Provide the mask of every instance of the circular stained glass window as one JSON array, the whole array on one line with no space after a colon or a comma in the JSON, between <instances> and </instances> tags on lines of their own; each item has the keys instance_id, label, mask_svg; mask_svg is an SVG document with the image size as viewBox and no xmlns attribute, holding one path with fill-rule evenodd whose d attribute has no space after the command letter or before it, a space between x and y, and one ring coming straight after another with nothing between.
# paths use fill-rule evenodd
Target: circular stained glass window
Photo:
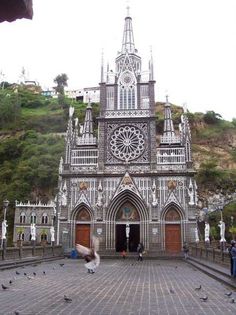
<instances>
[{"instance_id":1,"label":"circular stained glass window","mask_svg":"<svg viewBox=\"0 0 236 315\"><path fill-rule=\"evenodd\" d=\"M114 131L110 139L110 145L112 154L117 158L124 161L128 161L133 160L139 157L144 152L145 146L145 141L144 136L140 129L137 128L133 126L122 126Z\"/></svg>"}]
</instances>

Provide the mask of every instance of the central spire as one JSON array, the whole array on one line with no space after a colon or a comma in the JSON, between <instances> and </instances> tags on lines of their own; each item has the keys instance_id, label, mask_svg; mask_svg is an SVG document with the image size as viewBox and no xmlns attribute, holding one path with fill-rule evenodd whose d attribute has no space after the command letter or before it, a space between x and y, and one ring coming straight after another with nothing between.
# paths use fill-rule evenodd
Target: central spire
<instances>
[{"instance_id":1,"label":"central spire","mask_svg":"<svg viewBox=\"0 0 236 315\"><path fill-rule=\"evenodd\" d=\"M130 16L130 8L128 5L127 10L127 15L125 19L125 23L123 35L122 48L122 53L125 54L126 52L131 53L135 53L135 49L134 40L132 23L132 19Z\"/></svg>"}]
</instances>

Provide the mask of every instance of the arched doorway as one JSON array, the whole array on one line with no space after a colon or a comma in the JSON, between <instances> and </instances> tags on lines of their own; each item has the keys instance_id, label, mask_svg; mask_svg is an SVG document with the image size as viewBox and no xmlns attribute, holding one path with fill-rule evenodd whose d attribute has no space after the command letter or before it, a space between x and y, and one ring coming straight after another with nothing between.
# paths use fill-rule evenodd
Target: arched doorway
<instances>
[{"instance_id":1,"label":"arched doorway","mask_svg":"<svg viewBox=\"0 0 236 315\"><path fill-rule=\"evenodd\" d=\"M170 208L167 212L165 216L165 248L166 252L176 254L174 253L179 253L181 250L181 220L179 212L175 209L174 208Z\"/></svg>"},{"instance_id":2,"label":"arched doorway","mask_svg":"<svg viewBox=\"0 0 236 315\"><path fill-rule=\"evenodd\" d=\"M130 252L136 252L138 244L140 241L140 219L139 214L137 210L132 203L128 202L124 202L117 212L116 217L116 251L119 252L123 250L127 250ZM129 238L127 238L126 231L126 226L128 223L129 234L128 232Z\"/></svg>"},{"instance_id":3,"label":"arched doorway","mask_svg":"<svg viewBox=\"0 0 236 315\"><path fill-rule=\"evenodd\" d=\"M78 213L76 217L76 225L75 242L76 244L80 244L87 247L90 247L90 226L91 218L89 212L84 208L82 208Z\"/></svg>"}]
</instances>

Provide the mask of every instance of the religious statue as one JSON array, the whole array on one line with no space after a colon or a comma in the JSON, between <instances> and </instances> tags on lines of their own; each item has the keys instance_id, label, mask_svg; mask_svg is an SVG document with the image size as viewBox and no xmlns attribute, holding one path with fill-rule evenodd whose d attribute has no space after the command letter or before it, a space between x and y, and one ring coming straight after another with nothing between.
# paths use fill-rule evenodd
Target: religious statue
<instances>
[{"instance_id":1,"label":"religious statue","mask_svg":"<svg viewBox=\"0 0 236 315\"><path fill-rule=\"evenodd\" d=\"M34 241L36 240L36 227L34 223L33 224L32 223L30 227L31 235L31 240Z\"/></svg>"},{"instance_id":2,"label":"religious statue","mask_svg":"<svg viewBox=\"0 0 236 315\"><path fill-rule=\"evenodd\" d=\"M198 243L199 242L199 238L198 229L196 226L195 231L195 242Z\"/></svg>"},{"instance_id":3,"label":"religious statue","mask_svg":"<svg viewBox=\"0 0 236 315\"><path fill-rule=\"evenodd\" d=\"M102 198L103 190L101 183L100 181L98 188L98 195L97 202L97 206L100 207L102 206L102 200L103 196Z\"/></svg>"},{"instance_id":4,"label":"religious statue","mask_svg":"<svg viewBox=\"0 0 236 315\"><path fill-rule=\"evenodd\" d=\"M129 238L130 228L129 224L126 224L126 238Z\"/></svg>"},{"instance_id":5,"label":"religious statue","mask_svg":"<svg viewBox=\"0 0 236 315\"><path fill-rule=\"evenodd\" d=\"M50 229L51 238L51 242L55 242L55 231L54 226L51 226Z\"/></svg>"},{"instance_id":6,"label":"religious statue","mask_svg":"<svg viewBox=\"0 0 236 315\"><path fill-rule=\"evenodd\" d=\"M210 233L210 227L209 223L205 222L205 242L209 242L211 240L209 239Z\"/></svg>"},{"instance_id":7,"label":"religious statue","mask_svg":"<svg viewBox=\"0 0 236 315\"><path fill-rule=\"evenodd\" d=\"M7 220L3 220L2 223L2 240L5 239L6 239L7 227L8 227L7 222Z\"/></svg>"},{"instance_id":8,"label":"religious statue","mask_svg":"<svg viewBox=\"0 0 236 315\"><path fill-rule=\"evenodd\" d=\"M218 225L220 228L220 235L221 237L220 242L226 242L225 235L225 223L223 221L219 221L219 225Z\"/></svg>"},{"instance_id":9,"label":"religious statue","mask_svg":"<svg viewBox=\"0 0 236 315\"><path fill-rule=\"evenodd\" d=\"M156 192L156 186L155 181L153 181L152 190L152 205L155 206L156 206L158 202L157 203Z\"/></svg>"},{"instance_id":10,"label":"religious statue","mask_svg":"<svg viewBox=\"0 0 236 315\"><path fill-rule=\"evenodd\" d=\"M188 189L188 193L190 200L189 201L189 205L194 205L194 192L192 182L190 178L189 188Z\"/></svg>"}]
</instances>

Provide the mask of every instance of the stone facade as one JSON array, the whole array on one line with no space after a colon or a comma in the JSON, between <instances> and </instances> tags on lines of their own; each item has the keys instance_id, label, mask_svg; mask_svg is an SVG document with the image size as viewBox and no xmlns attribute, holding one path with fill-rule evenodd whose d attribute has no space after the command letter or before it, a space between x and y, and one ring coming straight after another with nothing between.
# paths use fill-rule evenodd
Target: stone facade
<instances>
[{"instance_id":1,"label":"stone facade","mask_svg":"<svg viewBox=\"0 0 236 315\"><path fill-rule=\"evenodd\" d=\"M100 250L107 252L117 252L123 250L136 251L138 242L142 242L148 251L167 251L173 254L181 251L184 241L195 241L197 190L192 162L191 145L191 135L187 116L183 112L178 132L174 130L171 114L171 105L167 99L164 108L164 131L158 144L157 139L155 106L153 62L150 56L148 79L142 71L142 61L135 46L133 35L132 20L128 13L125 19L122 47L115 61L116 68L114 72L108 69L105 76L103 63L101 67L100 98L100 114L98 118L98 137L93 131L92 107L89 102L87 107L84 124L78 128L78 119L74 117L74 109L70 107L68 124L65 141L65 153L60 162L59 171L59 192L57 198L57 206L58 216L57 225L60 241L66 249L74 247L75 243L80 243L90 247L93 234L100 238Z\"/></svg>"},{"instance_id":2,"label":"stone facade","mask_svg":"<svg viewBox=\"0 0 236 315\"><path fill-rule=\"evenodd\" d=\"M31 244L31 224L35 223L36 227L36 244L43 243L41 242L50 243L51 241L50 228L55 222L56 211L55 204L51 202L47 204L44 204L40 202L36 203L24 203L16 201L15 213L14 222L14 226L13 243L17 243L20 239L24 245Z\"/></svg>"}]
</instances>

